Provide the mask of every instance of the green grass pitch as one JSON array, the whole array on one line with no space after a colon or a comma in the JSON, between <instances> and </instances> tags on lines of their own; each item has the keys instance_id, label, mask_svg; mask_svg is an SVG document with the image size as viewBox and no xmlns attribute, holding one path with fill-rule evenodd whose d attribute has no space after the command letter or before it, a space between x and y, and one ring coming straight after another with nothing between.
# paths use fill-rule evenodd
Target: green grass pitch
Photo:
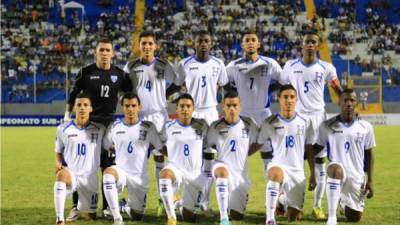
<instances>
[{"instance_id":1,"label":"green grass pitch","mask_svg":"<svg viewBox=\"0 0 400 225\"><path fill-rule=\"evenodd\" d=\"M55 215L53 201L54 167L54 147L55 127L47 128L1 128L1 224L5 225L12 224L55 224ZM375 150L375 168L374 185L375 197L366 201L366 209L359 225L369 225L400 224L400 168L399 164L400 156L400 126L379 126L374 128L378 146ZM249 172L252 182L245 220L232 223L235 225L263 224L265 216L265 182L262 170L262 163L257 153L249 161ZM151 175L145 221L141 222L134 222L126 220L126 224L166 224L166 219L156 217L156 211L157 201L154 177ZM326 224L322 221L317 222L310 219L310 215L312 207L312 193L306 192L305 207L302 222L288 223L285 218L278 218L278 224ZM72 224L113 224L109 221L99 217L96 221L80 220ZM218 216L211 218L202 219L196 224L218 224ZM212 201L212 206L215 212L218 210L213 192ZM71 204L70 197L67 202L65 215L69 211ZM343 221L343 217L339 217L339 224L350 224ZM151 160L151 174L153 174L153 161ZM325 196L323 206L326 210Z\"/></svg>"}]
</instances>

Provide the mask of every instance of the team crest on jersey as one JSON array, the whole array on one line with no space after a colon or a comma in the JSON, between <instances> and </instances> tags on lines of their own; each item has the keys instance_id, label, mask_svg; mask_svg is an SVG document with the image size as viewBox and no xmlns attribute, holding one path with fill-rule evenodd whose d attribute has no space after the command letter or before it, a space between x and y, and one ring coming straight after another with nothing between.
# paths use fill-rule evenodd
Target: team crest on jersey
<instances>
[{"instance_id":1,"label":"team crest on jersey","mask_svg":"<svg viewBox=\"0 0 400 225\"><path fill-rule=\"evenodd\" d=\"M249 136L249 129L247 128L243 128L242 131L242 138L248 138Z\"/></svg>"},{"instance_id":2,"label":"team crest on jersey","mask_svg":"<svg viewBox=\"0 0 400 225\"><path fill-rule=\"evenodd\" d=\"M217 67L212 67L212 76L214 76L214 77L218 75L219 71L219 68Z\"/></svg>"},{"instance_id":3,"label":"team crest on jersey","mask_svg":"<svg viewBox=\"0 0 400 225\"><path fill-rule=\"evenodd\" d=\"M111 75L111 81L114 83L116 83L118 79L118 76L116 75Z\"/></svg>"},{"instance_id":4,"label":"team crest on jersey","mask_svg":"<svg viewBox=\"0 0 400 225\"><path fill-rule=\"evenodd\" d=\"M139 133L139 140L145 140L147 136L147 131L145 130L140 130Z\"/></svg>"},{"instance_id":5,"label":"team crest on jersey","mask_svg":"<svg viewBox=\"0 0 400 225\"><path fill-rule=\"evenodd\" d=\"M93 143L97 142L98 138L98 133L91 133L91 143Z\"/></svg>"},{"instance_id":6,"label":"team crest on jersey","mask_svg":"<svg viewBox=\"0 0 400 225\"><path fill-rule=\"evenodd\" d=\"M359 144L361 144L362 143L364 139L364 135L362 133L358 132L356 134L356 141L355 142Z\"/></svg>"},{"instance_id":7,"label":"team crest on jersey","mask_svg":"<svg viewBox=\"0 0 400 225\"><path fill-rule=\"evenodd\" d=\"M313 80L317 83L322 83L323 75L323 73L321 72L315 72L315 80Z\"/></svg>"},{"instance_id":8,"label":"team crest on jersey","mask_svg":"<svg viewBox=\"0 0 400 225\"><path fill-rule=\"evenodd\" d=\"M297 125L297 135L304 135L305 131L305 126L303 125Z\"/></svg>"},{"instance_id":9,"label":"team crest on jersey","mask_svg":"<svg viewBox=\"0 0 400 225\"><path fill-rule=\"evenodd\" d=\"M196 129L195 132L196 136L196 140L198 140L202 139L202 133L203 133L201 129Z\"/></svg>"}]
</instances>

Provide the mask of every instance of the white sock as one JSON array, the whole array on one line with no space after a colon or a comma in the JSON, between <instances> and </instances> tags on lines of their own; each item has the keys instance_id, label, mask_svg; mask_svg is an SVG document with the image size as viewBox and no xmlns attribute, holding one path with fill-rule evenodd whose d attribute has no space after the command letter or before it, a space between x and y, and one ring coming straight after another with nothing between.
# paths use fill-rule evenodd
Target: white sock
<instances>
[{"instance_id":1,"label":"white sock","mask_svg":"<svg viewBox=\"0 0 400 225\"><path fill-rule=\"evenodd\" d=\"M326 193L327 193L328 213L329 218L335 218L336 220L336 212L338 204L340 198L341 188L341 180L328 177L327 180Z\"/></svg>"},{"instance_id":2,"label":"white sock","mask_svg":"<svg viewBox=\"0 0 400 225\"><path fill-rule=\"evenodd\" d=\"M216 182L216 196L219 208L220 214L220 218L221 220L226 219L228 219L228 204L229 196L228 183L228 179L226 178L217 178L215 184Z\"/></svg>"},{"instance_id":3,"label":"white sock","mask_svg":"<svg viewBox=\"0 0 400 225\"><path fill-rule=\"evenodd\" d=\"M54 202L57 220L58 221L64 221L64 210L66 198L66 182L56 181L54 185Z\"/></svg>"},{"instance_id":4,"label":"white sock","mask_svg":"<svg viewBox=\"0 0 400 225\"><path fill-rule=\"evenodd\" d=\"M268 165L271 161L273 159L269 158L267 159L262 159L264 164L264 174L268 173L267 172Z\"/></svg>"},{"instance_id":5,"label":"white sock","mask_svg":"<svg viewBox=\"0 0 400 225\"><path fill-rule=\"evenodd\" d=\"M316 163L315 166L315 167L316 187L314 193L314 207L321 208L321 204L325 189L326 179L326 174L325 163L321 164Z\"/></svg>"},{"instance_id":6,"label":"white sock","mask_svg":"<svg viewBox=\"0 0 400 225\"><path fill-rule=\"evenodd\" d=\"M175 209L173 199L174 201L174 195L173 191L172 182L170 179L162 179L162 178L159 180L160 184L159 189L160 194L160 198L162 199L168 218L172 218L176 219Z\"/></svg>"},{"instance_id":7,"label":"white sock","mask_svg":"<svg viewBox=\"0 0 400 225\"><path fill-rule=\"evenodd\" d=\"M122 217L120 213L118 195L118 191L116 187L116 183L115 178L113 175L109 174L104 174L103 177L103 182L104 194L106 198L110 210L113 216L114 220L122 219Z\"/></svg>"},{"instance_id":8,"label":"white sock","mask_svg":"<svg viewBox=\"0 0 400 225\"><path fill-rule=\"evenodd\" d=\"M159 187L159 179L160 179L159 175L161 171L164 167L165 166L165 162L155 162L155 174L157 187ZM158 196L160 196L159 189L160 188L157 188Z\"/></svg>"},{"instance_id":9,"label":"white sock","mask_svg":"<svg viewBox=\"0 0 400 225\"><path fill-rule=\"evenodd\" d=\"M271 220L275 220L275 212L278 199L279 191L280 187L280 183L278 182L273 181L269 181L267 182L266 191L266 206L267 222Z\"/></svg>"},{"instance_id":10,"label":"white sock","mask_svg":"<svg viewBox=\"0 0 400 225\"><path fill-rule=\"evenodd\" d=\"M213 177L211 172L212 168L213 160L208 160L204 159L203 162L203 175L207 178L205 183L203 187L202 193L201 204L207 211L209 207L209 202L211 189L213 181Z\"/></svg>"}]
</instances>

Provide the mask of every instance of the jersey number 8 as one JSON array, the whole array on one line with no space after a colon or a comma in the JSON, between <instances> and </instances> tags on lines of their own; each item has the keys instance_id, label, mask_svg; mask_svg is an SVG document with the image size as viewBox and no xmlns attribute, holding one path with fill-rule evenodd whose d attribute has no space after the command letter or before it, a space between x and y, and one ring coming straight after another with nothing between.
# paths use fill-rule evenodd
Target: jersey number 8
<instances>
[{"instance_id":1,"label":"jersey number 8","mask_svg":"<svg viewBox=\"0 0 400 225\"><path fill-rule=\"evenodd\" d=\"M190 150L189 149L189 145L188 144L184 144L184 148L183 152L185 156L189 156Z\"/></svg>"}]
</instances>

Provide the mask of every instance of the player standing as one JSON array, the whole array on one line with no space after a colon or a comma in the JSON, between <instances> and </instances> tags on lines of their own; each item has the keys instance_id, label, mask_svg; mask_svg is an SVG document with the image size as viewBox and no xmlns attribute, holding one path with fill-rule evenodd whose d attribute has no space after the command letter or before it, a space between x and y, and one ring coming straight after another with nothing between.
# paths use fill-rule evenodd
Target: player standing
<instances>
[{"instance_id":1,"label":"player standing","mask_svg":"<svg viewBox=\"0 0 400 225\"><path fill-rule=\"evenodd\" d=\"M96 46L96 59L94 63L81 69L79 72L69 97L64 118L64 121L69 121L71 112L76 96L81 92L87 93L92 101L93 111L90 115L90 121L92 121L100 123L107 127L114 121L114 116L118 101L118 92L126 92L131 90L131 82L125 73L120 69L112 64L111 61L114 56L113 46L111 40L106 38L100 38ZM76 207L77 206L78 196L74 193L73 200L73 207L67 218L67 221L73 221L78 218L79 212ZM113 164L114 158L108 155L108 151L102 151L101 160L101 168L103 169ZM107 203L103 194L103 213L107 208Z\"/></svg>"},{"instance_id":2,"label":"player standing","mask_svg":"<svg viewBox=\"0 0 400 225\"><path fill-rule=\"evenodd\" d=\"M109 167L104 170L103 179L104 192L112 214L114 219L114 225L123 225L118 199L118 193L122 192L125 185L128 189L128 209L126 210L133 220L142 220L145 207L148 188L148 159L150 155L149 148L161 149L162 145L159 135L153 123L139 119L139 113L141 108L141 104L138 95L131 93L126 93L122 98L121 103L124 115L124 118L113 123L113 124L106 133L104 140L104 149L115 149L116 161L116 165Z\"/></svg>"},{"instance_id":3,"label":"player standing","mask_svg":"<svg viewBox=\"0 0 400 225\"><path fill-rule=\"evenodd\" d=\"M213 56L209 55L211 48L213 44L209 32L202 30L195 35L195 44L196 54L179 61L178 74L176 81L176 85L183 85L184 84L189 94L194 98L195 110L193 114L193 118L200 118L205 120L208 125L219 118L218 112L216 107L218 103L217 100L217 94L218 86L225 86L228 82L227 72L223 61ZM204 187L202 204L201 205L206 213L209 209L209 198L210 188L212 184L211 164L211 160L205 159L203 163L203 175L208 178L208 183Z\"/></svg>"},{"instance_id":4,"label":"player standing","mask_svg":"<svg viewBox=\"0 0 400 225\"><path fill-rule=\"evenodd\" d=\"M135 94L137 93L142 103L142 108L140 114L140 116L143 120L152 122L156 127L157 131L160 133L164 124L168 119L168 113L166 109L167 105L166 97L167 89L167 84L172 84L172 88L176 75L175 70L170 62L155 57L155 51L157 47L155 34L151 31L143 31L139 36L139 45L140 57L132 61L128 62L124 68L124 71L129 74ZM157 148L153 151L155 163L155 174L158 188L159 174L164 165L164 158ZM158 214L160 214L162 210L162 202L159 198L159 207Z\"/></svg>"},{"instance_id":5,"label":"player standing","mask_svg":"<svg viewBox=\"0 0 400 225\"><path fill-rule=\"evenodd\" d=\"M289 60L284 66L283 73L287 75L291 84L297 89L298 99L296 108L298 112L304 116L309 118L312 122L314 133L317 134L321 124L326 118L324 98L324 92L325 84L328 83L332 86L338 95L341 90L340 84L337 76L335 67L330 63L318 59L317 54L320 42L319 34L313 31L305 32L303 39L303 57L300 59ZM314 205L312 214L317 219L322 219L326 218L321 206L322 199L325 188L326 177L324 159L323 159L326 155L326 151L322 151L315 156L316 174L316 178L317 184L314 195Z\"/></svg>"},{"instance_id":6,"label":"player standing","mask_svg":"<svg viewBox=\"0 0 400 225\"><path fill-rule=\"evenodd\" d=\"M89 121L89 115L92 111L91 101L89 95L83 93L76 95L73 109L76 114L76 118L71 121L65 122L57 127L56 141L55 145L56 159L56 181L54 185L54 202L56 214L56 225L64 225L64 210L66 197L74 191L78 192L80 197L77 206L77 210L84 212L88 212L91 218L95 219L98 199L98 178L97 174L100 164L101 144L105 129L101 124L96 124Z\"/></svg>"},{"instance_id":7,"label":"player standing","mask_svg":"<svg viewBox=\"0 0 400 225\"><path fill-rule=\"evenodd\" d=\"M282 85L287 83L287 79L284 75L280 66L274 59L259 55L258 50L260 47L260 43L257 34L253 31L248 31L243 35L241 45L245 56L229 63L227 67L227 71L229 80L232 84L232 86L236 88L241 100L241 115L252 118L256 123L259 127L264 120L271 115L270 106L270 100L272 91L270 86L273 79ZM268 165L272 158L272 154L271 149L268 149L268 145L264 145L261 154L264 164L264 172L266 172Z\"/></svg>"},{"instance_id":8,"label":"player standing","mask_svg":"<svg viewBox=\"0 0 400 225\"><path fill-rule=\"evenodd\" d=\"M205 184L205 177L201 174L201 169L203 154L203 143L207 134L207 130L208 126L204 120L192 118L194 107L194 102L192 97L188 94L183 94L178 98L176 107L177 119L166 124L163 131L163 137L166 142L165 144L168 157L168 163L160 173L160 195L163 202L168 218L168 225L173 225L177 224L174 203L174 194L181 187L183 188L182 195L182 215L184 220L191 221L195 221L196 218L194 213L195 207L201 197L203 185Z\"/></svg>"},{"instance_id":9,"label":"player standing","mask_svg":"<svg viewBox=\"0 0 400 225\"><path fill-rule=\"evenodd\" d=\"M268 179L266 189L266 225L276 225L275 212L278 200L285 207L289 221L300 220L301 211L303 207L306 182L304 167L304 156L306 155L310 167L309 190L313 190L315 186L314 165L314 157L312 143L314 139L313 132L310 121L297 114L295 110L297 98L297 94L295 88L291 85L283 85L280 90L278 95L279 97L280 113L271 116L265 120L261 126L260 132L257 140L258 144L270 143L273 150L273 157L271 162L268 167L267 174ZM283 191L283 195L279 196L281 188ZM259 147L255 144L251 149Z\"/></svg>"},{"instance_id":10,"label":"player standing","mask_svg":"<svg viewBox=\"0 0 400 225\"><path fill-rule=\"evenodd\" d=\"M229 92L224 96L223 107L225 113L225 117L212 123L207 134L207 147L213 147L217 150L218 156L213 166L212 173L216 180L216 195L220 213L221 225L229 225L228 211L232 219L237 220L243 219L248 197L248 191L250 187L250 182L247 173L247 159L250 154L249 150L251 144L256 142L258 132L258 128L251 118L244 117L240 117L241 103L237 93Z\"/></svg>"},{"instance_id":11,"label":"player standing","mask_svg":"<svg viewBox=\"0 0 400 225\"><path fill-rule=\"evenodd\" d=\"M360 221L364 207L364 197L371 198L373 195L373 178L374 158L372 149L376 146L373 128L371 123L356 117L357 96L354 90L350 89L345 89L341 94L339 102L341 114L326 121L321 126L317 142L315 146L316 152L320 151L327 145L329 162L327 169L327 190L326 188L328 207L328 218L327 225L336 225L337 221L336 212L339 201L341 206L344 210L344 214L348 221L355 222ZM364 167L367 173L367 178L365 180Z\"/></svg>"}]
</instances>

